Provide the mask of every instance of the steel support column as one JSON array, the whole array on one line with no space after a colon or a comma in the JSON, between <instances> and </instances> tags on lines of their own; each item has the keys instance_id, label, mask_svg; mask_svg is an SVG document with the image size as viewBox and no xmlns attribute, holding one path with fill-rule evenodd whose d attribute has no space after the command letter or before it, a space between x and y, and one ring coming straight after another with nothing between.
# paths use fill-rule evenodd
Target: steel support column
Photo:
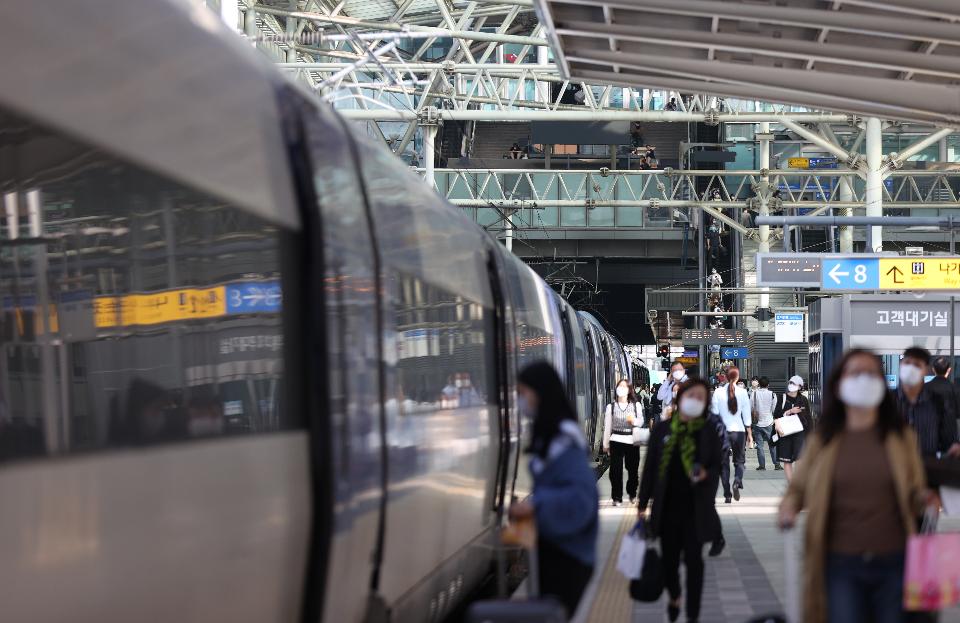
<instances>
[{"instance_id":1,"label":"steel support column","mask_svg":"<svg viewBox=\"0 0 960 623\"><path fill-rule=\"evenodd\" d=\"M435 188L436 185L434 172L435 166L435 140L438 128L438 124L434 123L427 123L421 125L423 132L422 156L424 164L424 178L430 186Z\"/></svg>"},{"instance_id":2,"label":"steel support column","mask_svg":"<svg viewBox=\"0 0 960 623\"><path fill-rule=\"evenodd\" d=\"M869 116L866 120L866 138L865 143L867 172L866 170L865 211L867 217L881 217L883 213L882 196L883 192L882 127L880 119ZM870 226L867 231L867 252L875 252L883 249L882 226Z\"/></svg>"},{"instance_id":3,"label":"steel support column","mask_svg":"<svg viewBox=\"0 0 960 623\"><path fill-rule=\"evenodd\" d=\"M768 171L770 167L770 152L771 142L769 138L770 128L769 122L760 122L759 127L759 133L764 137L760 139L760 148L759 167L762 172ZM761 217L769 216L769 200L770 196L769 181L769 175L763 174L761 178L760 190L758 194L760 202L759 213ZM770 227L762 224L759 228L759 253L766 253L770 251L769 239L770 235ZM759 296L759 307L764 308L769 308L769 296L768 291L765 287L765 292Z\"/></svg>"},{"instance_id":4,"label":"steel support column","mask_svg":"<svg viewBox=\"0 0 960 623\"><path fill-rule=\"evenodd\" d=\"M239 0L221 0L220 5L220 16L222 20L229 28L235 32L239 30L240 19Z\"/></svg>"},{"instance_id":5,"label":"steel support column","mask_svg":"<svg viewBox=\"0 0 960 623\"><path fill-rule=\"evenodd\" d=\"M839 233L839 249L841 253L853 253L853 229L849 226L841 226ZM853 198L853 190L849 178L843 177L839 179L839 201L847 203L852 202ZM853 217L853 208L841 208L840 211L842 217Z\"/></svg>"}]
</instances>

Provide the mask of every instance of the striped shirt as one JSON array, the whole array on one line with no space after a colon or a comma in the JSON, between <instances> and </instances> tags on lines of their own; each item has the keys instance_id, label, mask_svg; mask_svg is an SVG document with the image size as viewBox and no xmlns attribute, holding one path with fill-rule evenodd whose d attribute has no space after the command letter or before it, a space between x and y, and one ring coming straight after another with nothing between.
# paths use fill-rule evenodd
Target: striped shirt
<instances>
[{"instance_id":1,"label":"striped shirt","mask_svg":"<svg viewBox=\"0 0 960 623\"><path fill-rule=\"evenodd\" d=\"M919 395L916 402L911 403L901 388L898 388L896 396L901 415L908 424L913 428L917 435L920 452L925 457L935 457L938 452L946 452L956 440L956 423L951 427L947 419L944 407L935 400L933 395L925 385Z\"/></svg>"}]
</instances>

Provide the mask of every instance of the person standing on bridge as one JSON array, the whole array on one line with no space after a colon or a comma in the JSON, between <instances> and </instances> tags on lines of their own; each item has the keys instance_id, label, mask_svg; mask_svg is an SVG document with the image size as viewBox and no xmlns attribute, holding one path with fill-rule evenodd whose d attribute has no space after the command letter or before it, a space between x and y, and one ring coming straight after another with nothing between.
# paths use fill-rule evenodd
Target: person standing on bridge
<instances>
[{"instance_id":1,"label":"person standing on bridge","mask_svg":"<svg viewBox=\"0 0 960 623\"><path fill-rule=\"evenodd\" d=\"M537 549L539 564L540 591L543 595L556 597L566 608L568 616L572 617L593 572L599 523L598 512L599 507L595 473L589 461L588 445L579 426L576 413L566 397L566 390L555 369L548 362L536 362L524 368L518 376L517 390L518 408L533 420L532 437L527 452L532 455L529 466L533 479L533 494L526 500L513 504L509 510L510 520L517 522L534 520L537 533Z\"/></svg>"},{"instance_id":2,"label":"person standing on bridge","mask_svg":"<svg viewBox=\"0 0 960 623\"><path fill-rule=\"evenodd\" d=\"M649 536L661 540L664 581L669 597L667 612L670 621L676 621L680 615L681 597L679 566L682 555L686 573L686 621L698 621L704 579L703 546L706 542L723 543L720 521L715 506L722 452L722 441L716 430L720 424L708 411L709 386L702 379L691 379L680 385L677 398L677 412L671 420L659 423L651 434L641 482L638 511L642 519L651 500Z\"/></svg>"},{"instance_id":3,"label":"person standing on bridge","mask_svg":"<svg viewBox=\"0 0 960 623\"><path fill-rule=\"evenodd\" d=\"M871 621L878 623L900 623L905 620L902 614L905 550L908 537L917 532L917 520L926 506L937 501L927 489L916 437L900 415L893 394L887 390L880 358L867 350L848 350L827 379L823 413L804 451L804 459L790 482L779 509L780 528L792 528L801 509L807 509L803 573L803 620L807 623L839 623Z\"/></svg>"}]
</instances>

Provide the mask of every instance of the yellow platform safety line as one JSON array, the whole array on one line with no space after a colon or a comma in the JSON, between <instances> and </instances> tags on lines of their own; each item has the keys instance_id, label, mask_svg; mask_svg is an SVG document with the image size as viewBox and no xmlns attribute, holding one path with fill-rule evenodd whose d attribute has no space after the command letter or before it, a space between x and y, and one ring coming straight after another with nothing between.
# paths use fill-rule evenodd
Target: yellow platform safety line
<instances>
[{"instance_id":1,"label":"yellow platform safety line","mask_svg":"<svg viewBox=\"0 0 960 623\"><path fill-rule=\"evenodd\" d=\"M636 522L637 516L634 507L631 512L625 513L622 519L612 548L603 571L588 618L588 623L599 623L626 622L632 620L633 602L629 594L629 582L616 568L620 545L623 538Z\"/></svg>"}]
</instances>

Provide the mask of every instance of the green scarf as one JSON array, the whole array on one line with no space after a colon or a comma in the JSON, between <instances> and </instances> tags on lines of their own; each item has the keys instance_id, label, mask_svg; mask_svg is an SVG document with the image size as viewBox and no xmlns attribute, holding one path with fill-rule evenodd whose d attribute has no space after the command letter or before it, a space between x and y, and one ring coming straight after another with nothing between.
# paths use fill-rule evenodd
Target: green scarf
<instances>
[{"instance_id":1,"label":"green scarf","mask_svg":"<svg viewBox=\"0 0 960 623\"><path fill-rule=\"evenodd\" d=\"M702 417L683 422L678 413L671 420L671 433L664 448L659 467L660 477L665 477L671 460L674 449L679 443L680 457L684 468L687 475L692 472L697 443L696 435L704 427L705 419Z\"/></svg>"}]
</instances>

